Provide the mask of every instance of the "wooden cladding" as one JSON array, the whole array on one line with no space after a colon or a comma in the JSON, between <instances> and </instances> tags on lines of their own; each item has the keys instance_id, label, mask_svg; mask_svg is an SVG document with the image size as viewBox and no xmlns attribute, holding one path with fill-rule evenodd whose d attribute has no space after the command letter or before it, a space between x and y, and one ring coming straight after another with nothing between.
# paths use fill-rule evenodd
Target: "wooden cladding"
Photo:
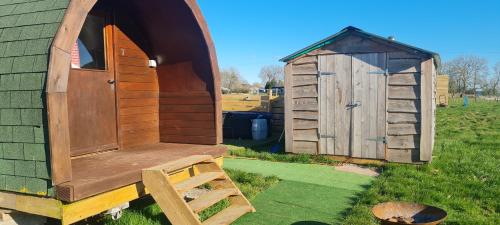
<instances>
[{"instance_id":1,"label":"wooden cladding","mask_svg":"<svg viewBox=\"0 0 500 225\"><path fill-rule=\"evenodd\" d=\"M159 91L156 69L148 67L148 56L141 46L135 41L131 39L117 26L115 26L115 50L117 89L119 123L119 137L121 148L128 148L141 145L151 144L155 144L159 142L159 122L158 118L159 112L158 90Z\"/></svg>"},{"instance_id":2,"label":"wooden cladding","mask_svg":"<svg viewBox=\"0 0 500 225\"><path fill-rule=\"evenodd\" d=\"M410 99L415 100L420 99L420 86L395 86L391 85L388 89L388 98L391 99Z\"/></svg>"},{"instance_id":3,"label":"wooden cladding","mask_svg":"<svg viewBox=\"0 0 500 225\"><path fill-rule=\"evenodd\" d=\"M400 53L389 54L388 67L390 73L388 77L388 91L387 138L387 159L396 162L410 162L415 161L415 151L419 149L421 129L421 112L422 108L421 99L421 83L422 79L421 66L422 59L406 54Z\"/></svg>"},{"instance_id":4,"label":"wooden cladding","mask_svg":"<svg viewBox=\"0 0 500 225\"><path fill-rule=\"evenodd\" d=\"M419 85L420 81L420 73L408 73L404 74L400 73L393 73L395 74L390 74L388 80L388 84L391 85L410 86L414 86Z\"/></svg>"},{"instance_id":5,"label":"wooden cladding","mask_svg":"<svg viewBox=\"0 0 500 225\"><path fill-rule=\"evenodd\" d=\"M421 68L420 63L421 65L421 59L411 58L390 58L388 61L388 67L389 73L411 73L420 72Z\"/></svg>"},{"instance_id":6,"label":"wooden cladding","mask_svg":"<svg viewBox=\"0 0 500 225\"><path fill-rule=\"evenodd\" d=\"M206 144L212 144L216 143L215 120L215 111L212 99L209 93L200 91L192 93L186 92L160 92L160 111L160 139L162 142L181 143Z\"/></svg>"},{"instance_id":7,"label":"wooden cladding","mask_svg":"<svg viewBox=\"0 0 500 225\"><path fill-rule=\"evenodd\" d=\"M296 75L292 77L293 81L293 86L295 90L295 87L306 86L314 86L318 84L318 80L316 75Z\"/></svg>"},{"instance_id":8,"label":"wooden cladding","mask_svg":"<svg viewBox=\"0 0 500 225\"><path fill-rule=\"evenodd\" d=\"M317 66L315 63L308 63L306 64L297 64L299 65L294 64L293 67L294 74L300 75L301 74L313 74L313 75L318 73Z\"/></svg>"},{"instance_id":9,"label":"wooden cladding","mask_svg":"<svg viewBox=\"0 0 500 225\"><path fill-rule=\"evenodd\" d=\"M293 107L294 111L318 111L318 102L317 98L300 98L298 99L293 99Z\"/></svg>"},{"instance_id":10,"label":"wooden cladding","mask_svg":"<svg viewBox=\"0 0 500 225\"><path fill-rule=\"evenodd\" d=\"M318 89L317 85L303 85L305 86L294 87L292 90L293 97L294 99L299 98L313 98L318 97Z\"/></svg>"}]
</instances>

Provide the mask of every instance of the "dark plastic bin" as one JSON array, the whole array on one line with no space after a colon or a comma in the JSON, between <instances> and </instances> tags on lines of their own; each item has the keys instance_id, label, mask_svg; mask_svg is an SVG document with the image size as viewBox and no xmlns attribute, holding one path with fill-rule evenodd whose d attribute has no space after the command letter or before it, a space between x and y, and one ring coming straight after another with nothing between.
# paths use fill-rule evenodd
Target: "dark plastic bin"
<instances>
[{"instance_id":1,"label":"dark plastic bin","mask_svg":"<svg viewBox=\"0 0 500 225\"><path fill-rule=\"evenodd\" d=\"M272 125L271 126L272 113L268 112L239 112L230 111L226 112L223 112L223 137L231 139L252 139L252 120L258 118L266 119L268 126L268 130L271 131ZM270 136L272 132L268 132L268 136Z\"/></svg>"}]
</instances>

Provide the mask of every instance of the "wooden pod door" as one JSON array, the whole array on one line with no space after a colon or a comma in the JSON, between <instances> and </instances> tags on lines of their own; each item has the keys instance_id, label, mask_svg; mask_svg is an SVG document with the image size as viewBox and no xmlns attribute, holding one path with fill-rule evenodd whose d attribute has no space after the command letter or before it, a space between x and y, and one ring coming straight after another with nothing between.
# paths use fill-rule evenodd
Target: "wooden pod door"
<instances>
[{"instance_id":1,"label":"wooden pod door","mask_svg":"<svg viewBox=\"0 0 500 225\"><path fill-rule=\"evenodd\" d=\"M91 12L87 17L78 38L71 51L71 67L68 85L68 110L70 130L70 145L71 155L76 156L106 150L117 148L117 131L115 81L112 42L112 28L109 22L110 17L103 13L99 13Z\"/></svg>"},{"instance_id":2,"label":"wooden pod door","mask_svg":"<svg viewBox=\"0 0 500 225\"><path fill-rule=\"evenodd\" d=\"M386 113L386 53L372 53L370 54L361 54L347 55L343 54L319 56L319 116L319 154L339 155L362 158L385 159Z\"/></svg>"}]
</instances>

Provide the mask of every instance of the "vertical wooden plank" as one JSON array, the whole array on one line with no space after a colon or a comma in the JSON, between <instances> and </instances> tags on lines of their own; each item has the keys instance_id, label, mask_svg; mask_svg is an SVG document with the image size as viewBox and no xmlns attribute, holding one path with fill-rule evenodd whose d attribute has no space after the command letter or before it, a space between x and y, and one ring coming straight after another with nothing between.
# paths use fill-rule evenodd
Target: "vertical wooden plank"
<instances>
[{"instance_id":1,"label":"vertical wooden plank","mask_svg":"<svg viewBox=\"0 0 500 225\"><path fill-rule=\"evenodd\" d=\"M284 104L285 130L285 151L293 153L294 152L293 145L293 95L292 97L293 80L292 75L293 77L292 64L287 64L284 69L285 75L285 100Z\"/></svg>"},{"instance_id":2,"label":"vertical wooden plank","mask_svg":"<svg viewBox=\"0 0 500 225\"><path fill-rule=\"evenodd\" d=\"M362 108L364 104L363 99L363 78L362 74L366 74L367 70L363 62L365 59L364 55L359 54L357 55L353 55L352 60L352 72L353 70L352 79L352 84L353 92L352 103L358 102L362 105L358 107L351 108L352 114L352 125L351 148L351 157L355 157L360 158L363 156L362 153L363 144L362 139L362 112L363 114Z\"/></svg>"},{"instance_id":3,"label":"vertical wooden plank","mask_svg":"<svg viewBox=\"0 0 500 225\"><path fill-rule=\"evenodd\" d=\"M421 80L421 129L420 152L420 160L425 161L431 161L432 155L432 145L433 133L432 128L433 118L432 107L433 101L432 103L433 81L432 77L433 75L433 60L432 58L422 62L421 67L422 67Z\"/></svg>"},{"instance_id":4,"label":"vertical wooden plank","mask_svg":"<svg viewBox=\"0 0 500 225\"><path fill-rule=\"evenodd\" d=\"M328 115L327 120L327 136L328 134L327 143L327 155L334 155L336 137L335 128L335 115L336 107L335 109L336 94L335 96L336 84L335 86L336 75L328 75L327 78L328 85L327 94ZM328 68L327 72L336 72L334 56L330 55L327 62L328 64Z\"/></svg>"},{"instance_id":5,"label":"vertical wooden plank","mask_svg":"<svg viewBox=\"0 0 500 225\"><path fill-rule=\"evenodd\" d=\"M327 130L327 124L326 122L328 117L327 100L327 85L328 85L326 76L322 76L318 73L319 85L319 99L318 97L319 103L319 131L320 135L319 140L319 154L327 154L327 141L325 137ZM322 55L318 57L318 68L319 72L327 72L327 55Z\"/></svg>"},{"instance_id":6,"label":"vertical wooden plank","mask_svg":"<svg viewBox=\"0 0 500 225\"><path fill-rule=\"evenodd\" d=\"M320 134L324 137L320 137L320 154L335 155L335 140L336 136L335 129L335 99L335 89L336 91L335 85L336 75L331 74L329 75L323 75L319 77L320 83ZM319 71L327 73L336 73L335 61L333 55L325 55L320 57Z\"/></svg>"},{"instance_id":7,"label":"vertical wooden plank","mask_svg":"<svg viewBox=\"0 0 500 225\"><path fill-rule=\"evenodd\" d=\"M52 184L55 185L69 181L71 181L72 177L70 150L69 123L68 118L67 97L66 93L47 93L47 104L49 115L49 139L51 158Z\"/></svg>"},{"instance_id":8,"label":"vertical wooden plank","mask_svg":"<svg viewBox=\"0 0 500 225\"><path fill-rule=\"evenodd\" d=\"M377 82L378 90L376 94L377 96L377 111L376 113L377 117L376 130L377 136L382 137L386 137L387 115L386 105L387 97L386 98L388 77L384 75L385 76L379 76ZM376 155L375 155L377 159L385 159L385 143L381 142L377 142L376 151ZM382 70L386 70L387 66L387 53L382 53L378 55L379 61L379 65Z\"/></svg>"},{"instance_id":9,"label":"vertical wooden plank","mask_svg":"<svg viewBox=\"0 0 500 225\"><path fill-rule=\"evenodd\" d=\"M368 86L364 93L366 97L367 101L365 104L366 105L365 124L364 126L367 131L364 138L365 146L368 146L365 150L365 158L376 158L377 138L377 107L378 79L385 75L377 73L382 71L379 65L379 54L369 54L369 61L367 62L369 65L369 72L366 76L368 77L368 84L365 86Z\"/></svg>"},{"instance_id":10,"label":"vertical wooden plank","mask_svg":"<svg viewBox=\"0 0 500 225\"><path fill-rule=\"evenodd\" d=\"M352 57L349 55L339 54L334 57L336 72L336 81L335 94L336 96L334 104L335 110L334 114L335 122L335 155L349 156L350 152L351 122L351 112L347 105L352 101Z\"/></svg>"},{"instance_id":11,"label":"vertical wooden plank","mask_svg":"<svg viewBox=\"0 0 500 225\"><path fill-rule=\"evenodd\" d=\"M384 73L385 69L386 59L385 53L372 53L368 54L359 54L353 55L353 103L359 103L362 105L352 108L352 157L371 158L383 158L385 147L381 141L385 134L385 104L386 78Z\"/></svg>"}]
</instances>

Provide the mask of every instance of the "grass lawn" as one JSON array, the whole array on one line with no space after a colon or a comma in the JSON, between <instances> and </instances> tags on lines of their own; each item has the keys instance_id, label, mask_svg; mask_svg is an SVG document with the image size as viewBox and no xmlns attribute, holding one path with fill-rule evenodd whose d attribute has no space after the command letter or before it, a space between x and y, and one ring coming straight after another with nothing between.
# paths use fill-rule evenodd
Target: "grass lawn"
<instances>
[{"instance_id":1,"label":"grass lawn","mask_svg":"<svg viewBox=\"0 0 500 225\"><path fill-rule=\"evenodd\" d=\"M489 224L493 225L500 224L499 210L500 198L500 104L493 102L478 102L470 101L470 105L467 109L462 107L459 102L455 102L448 108L439 108L437 112L437 131L435 143L433 163L427 165L419 166L390 164L383 167L383 172L374 182L371 188L362 194L354 207L343 223L347 225L362 225L377 224L371 216L370 207L379 202L394 200L411 201L429 204L445 209L449 215L445 224L459 224L470 225Z\"/></svg>"},{"instance_id":2,"label":"grass lawn","mask_svg":"<svg viewBox=\"0 0 500 225\"><path fill-rule=\"evenodd\" d=\"M278 137L274 136L262 141L245 140L231 139L224 139L224 143L228 148L228 153L230 156L250 158L258 159L277 162L308 163L306 164L313 163L320 164L337 165L339 162L327 157L320 155L296 154L286 154L284 151L284 139L281 140L281 144L278 144L280 147L279 152L275 153L270 153L272 146L278 143Z\"/></svg>"},{"instance_id":3,"label":"grass lawn","mask_svg":"<svg viewBox=\"0 0 500 225\"><path fill-rule=\"evenodd\" d=\"M368 188L373 179L372 177L338 171L330 166L310 164L288 163L243 159L225 159L224 168L236 169L268 176L277 176L282 180L276 185L256 196L252 201L258 212L251 214L247 214L235 222L236 225L265 225L270 224L277 225L306 224L310 225L339 224L343 217L345 212L350 208L357 194Z\"/></svg>"}]
</instances>

